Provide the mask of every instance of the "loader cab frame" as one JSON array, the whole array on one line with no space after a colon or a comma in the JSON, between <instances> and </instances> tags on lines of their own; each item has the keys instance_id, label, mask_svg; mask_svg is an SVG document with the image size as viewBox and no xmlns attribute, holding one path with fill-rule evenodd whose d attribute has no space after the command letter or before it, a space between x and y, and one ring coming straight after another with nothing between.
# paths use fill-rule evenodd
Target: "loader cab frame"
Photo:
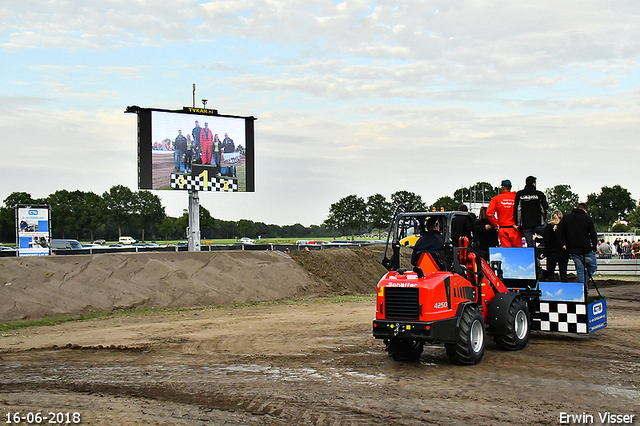
<instances>
[{"instance_id":1,"label":"loader cab frame","mask_svg":"<svg viewBox=\"0 0 640 426\"><path fill-rule=\"evenodd\" d=\"M401 269L401 240L417 230L421 235L425 233L427 219L433 217L437 218L444 241L444 269L450 271L454 269L454 248L461 245L460 239L466 238L462 245L475 250L477 246L477 239L474 224L474 215L468 212L458 211L451 212L405 212L396 214L390 228L387 238L382 263L385 268L390 271ZM453 235L460 235L459 229L463 229L461 238L454 238Z\"/></svg>"}]
</instances>

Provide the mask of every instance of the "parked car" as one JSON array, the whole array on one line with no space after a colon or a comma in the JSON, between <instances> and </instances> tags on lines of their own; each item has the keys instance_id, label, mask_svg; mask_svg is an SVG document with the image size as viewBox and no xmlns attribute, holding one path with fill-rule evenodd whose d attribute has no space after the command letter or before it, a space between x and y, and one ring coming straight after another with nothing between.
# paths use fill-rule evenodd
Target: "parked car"
<instances>
[{"instance_id":1,"label":"parked car","mask_svg":"<svg viewBox=\"0 0 640 426\"><path fill-rule=\"evenodd\" d=\"M99 244L83 244L83 248L98 248L103 247Z\"/></svg>"},{"instance_id":2,"label":"parked car","mask_svg":"<svg viewBox=\"0 0 640 426\"><path fill-rule=\"evenodd\" d=\"M83 249L83 246L77 240L73 239L51 239L51 248L55 250L60 249Z\"/></svg>"},{"instance_id":3,"label":"parked car","mask_svg":"<svg viewBox=\"0 0 640 426\"><path fill-rule=\"evenodd\" d=\"M103 239L99 239L94 241L93 240L93 244L101 245L106 243L107 242Z\"/></svg>"},{"instance_id":4,"label":"parked car","mask_svg":"<svg viewBox=\"0 0 640 426\"><path fill-rule=\"evenodd\" d=\"M240 240L241 243L248 244L253 244L254 242L254 240L247 237L242 237Z\"/></svg>"},{"instance_id":5,"label":"parked car","mask_svg":"<svg viewBox=\"0 0 640 426\"><path fill-rule=\"evenodd\" d=\"M119 239L119 243L127 245L131 244L136 243L136 240L133 238L129 236L121 236Z\"/></svg>"}]
</instances>

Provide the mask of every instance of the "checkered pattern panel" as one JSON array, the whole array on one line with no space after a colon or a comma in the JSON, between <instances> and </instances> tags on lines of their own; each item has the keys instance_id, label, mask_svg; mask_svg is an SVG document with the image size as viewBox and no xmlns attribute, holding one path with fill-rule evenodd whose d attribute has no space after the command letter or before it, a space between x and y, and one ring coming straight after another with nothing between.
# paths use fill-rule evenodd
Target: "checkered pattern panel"
<instances>
[{"instance_id":1,"label":"checkered pattern panel","mask_svg":"<svg viewBox=\"0 0 640 426\"><path fill-rule=\"evenodd\" d=\"M534 318L533 325L533 330L576 333L582 333L586 334L588 331L588 322L587 307L585 303L571 302L557 302L549 301L549 302L539 302L539 309L540 319Z\"/></svg>"},{"instance_id":2,"label":"checkered pattern panel","mask_svg":"<svg viewBox=\"0 0 640 426\"><path fill-rule=\"evenodd\" d=\"M238 187L237 180L220 178L212 178L210 184L210 188L209 190L213 191L236 192L238 191Z\"/></svg>"},{"instance_id":3,"label":"checkered pattern panel","mask_svg":"<svg viewBox=\"0 0 640 426\"><path fill-rule=\"evenodd\" d=\"M172 189L183 190L209 191L226 192L238 192L238 186L237 179L233 179L217 177L211 178L205 188L205 182L196 176L184 175L173 173L172 172L170 185Z\"/></svg>"},{"instance_id":4,"label":"checkered pattern panel","mask_svg":"<svg viewBox=\"0 0 640 426\"><path fill-rule=\"evenodd\" d=\"M203 182L199 178L186 175L176 174L172 173L170 185L172 189L187 190L195 190L200 191L204 190Z\"/></svg>"}]
</instances>

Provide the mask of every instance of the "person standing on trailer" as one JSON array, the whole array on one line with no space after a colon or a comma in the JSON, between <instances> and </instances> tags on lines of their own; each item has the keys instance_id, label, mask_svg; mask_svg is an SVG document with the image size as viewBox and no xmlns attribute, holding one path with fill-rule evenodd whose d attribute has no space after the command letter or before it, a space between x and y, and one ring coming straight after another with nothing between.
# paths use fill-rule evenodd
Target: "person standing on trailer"
<instances>
[{"instance_id":1,"label":"person standing on trailer","mask_svg":"<svg viewBox=\"0 0 640 426\"><path fill-rule=\"evenodd\" d=\"M514 213L515 199L516 193L511 191L512 185L510 180L503 180L501 183L501 193L492 198L487 209L487 218L492 226L498 228L498 236L501 247L522 247L522 235L515 223Z\"/></svg>"},{"instance_id":2,"label":"person standing on trailer","mask_svg":"<svg viewBox=\"0 0 640 426\"><path fill-rule=\"evenodd\" d=\"M577 282L581 282L586 284L597 270L597 263L595 252L597 249L597 236L593 220L587 213L588 208L585 203L579 203L577 208L563 218L558 225L558 230L561 241L575 265L577 278Z\"/></svg>"},{"instance_id":3,"label":"person standing on trailer","mask_svg":"<svg viewBox=\"0 0 640 426\"><path fill-rule=\"evenodd\" d=\"M536 189L536 177L532 176L527 176L525 183L525 188L517 192L515 196L515 209L514 207L515 222L520 228L528 247L535 247L533 235L537 233L541 235L545 227L545 223L548 207L548 203L544 193Z\"/></svg>"},{"instance_id":4,"label":"person standing on trailer","mask_svg":"<svg viewBox=\"0 0 640 426\"><path fill-rule=\"evenodd\" d=\"M557 210L552 213L551 219L542 234L542 242L544 246L544 253L547 260L547 279L552 282L555 281L555 270L557 265L559 270L560 282L568 282L567 269L568 261L569 257L559 236L558 228L559 224L563 218L563 213Z\"/></svg>"}]
</instances>

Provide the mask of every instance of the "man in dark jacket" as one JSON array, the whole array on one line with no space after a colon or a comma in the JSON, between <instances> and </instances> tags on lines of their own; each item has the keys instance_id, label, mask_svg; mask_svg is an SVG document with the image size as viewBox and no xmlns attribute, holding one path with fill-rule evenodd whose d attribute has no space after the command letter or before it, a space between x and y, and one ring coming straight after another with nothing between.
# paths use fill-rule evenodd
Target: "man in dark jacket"
<instances>
[{"instance_id":1,"label":"man in dark jacket","mask_svg":"<svg viewBox=\"0 0 640 426\"><path fill-rule=\"evenodd\" d=\"M199 124L199 121L195 121L195 126L192 131L193 143L193 163L201 163L201 155L202 151L201 150L200 137L202 129Z\"/></svg>"},{"instance_id":2,"label":"man in dark jacket","mask_svg":"<svg viewBox=\"0 0 640 426\"><path fill-rule=\"evenodd\" d=\"M411 259L411 264L415 266L417 265L422 253L427 252L431 253L434 257L434 260L442 267L441 261L444 254L444 238L440 231L440 223L437 217L428 217L426 224L426 232L419 238L414 247Z\"/></svg>"},{"instance_id":3,"label":"man in dark jacket","mask_svg":"<svg viewBox=\"0 0 640 426\"><path fill-rule=\"evenodd\" d=\"M225 153L230 153L235 152L235 145L233 140L229 137L227 133L225 133L225 136L222 143L223 148Z\"/></svg>"},{"instance_id":4,"label":"man in dark jacket","mask_svg":"<svg viewBox=\"0 0 640 426\"><path fill-rule=\"evenodd\" d=\"M235 152L235 145L233 140L229 137L227 133L225 133L225 136L222 142L222 146L224 154L225 153L231 153ZM228 165L230 166L227 167L227 171L226 175L230 177L235 177L236 173L235 166Z\"/></svg>"},{"instance_id":5,"label":"man in dark jacket","mask_svg":"<svg viewBox=\"0 0 640 426\"><path fill-rule=\"evenodd\" d=\"M516 225L521 228L524 237L528 247L535 247L533 236L537 231L541 235L544 228L548 206L547 200L544 193L536 189L536 177L532 176L527 176L524 189L516 192L515 200L514 217Z\"/></svg>"},{"instance_id":6,"label":"man in dark jacket","mask_svg":"<svg viewBox=\"0 0 640 426\"><path fill-rule=\"evenodd\" d=\"M175 139L174 144L174 172L184 171L185 166L183 162L183 157L187 149L187 141L186 137L182 134L182 130L178 130L179 134Z\"/></svg>"},{"instance_id":7,"label":"man in dark jacket","mask_svg":"<svg viewBox=\"0 0 640 426\"><path fill-rule=\"evenodd\" d=\"M593 221L587 213L587 205L581 202L571 213L563 217L558 226L559 237L561 242L574 262L576 267L577 281L582 282L586 284L597 270L597 263L595 253L597 249L597 236Z\"/></svg>"}]
</instances>

